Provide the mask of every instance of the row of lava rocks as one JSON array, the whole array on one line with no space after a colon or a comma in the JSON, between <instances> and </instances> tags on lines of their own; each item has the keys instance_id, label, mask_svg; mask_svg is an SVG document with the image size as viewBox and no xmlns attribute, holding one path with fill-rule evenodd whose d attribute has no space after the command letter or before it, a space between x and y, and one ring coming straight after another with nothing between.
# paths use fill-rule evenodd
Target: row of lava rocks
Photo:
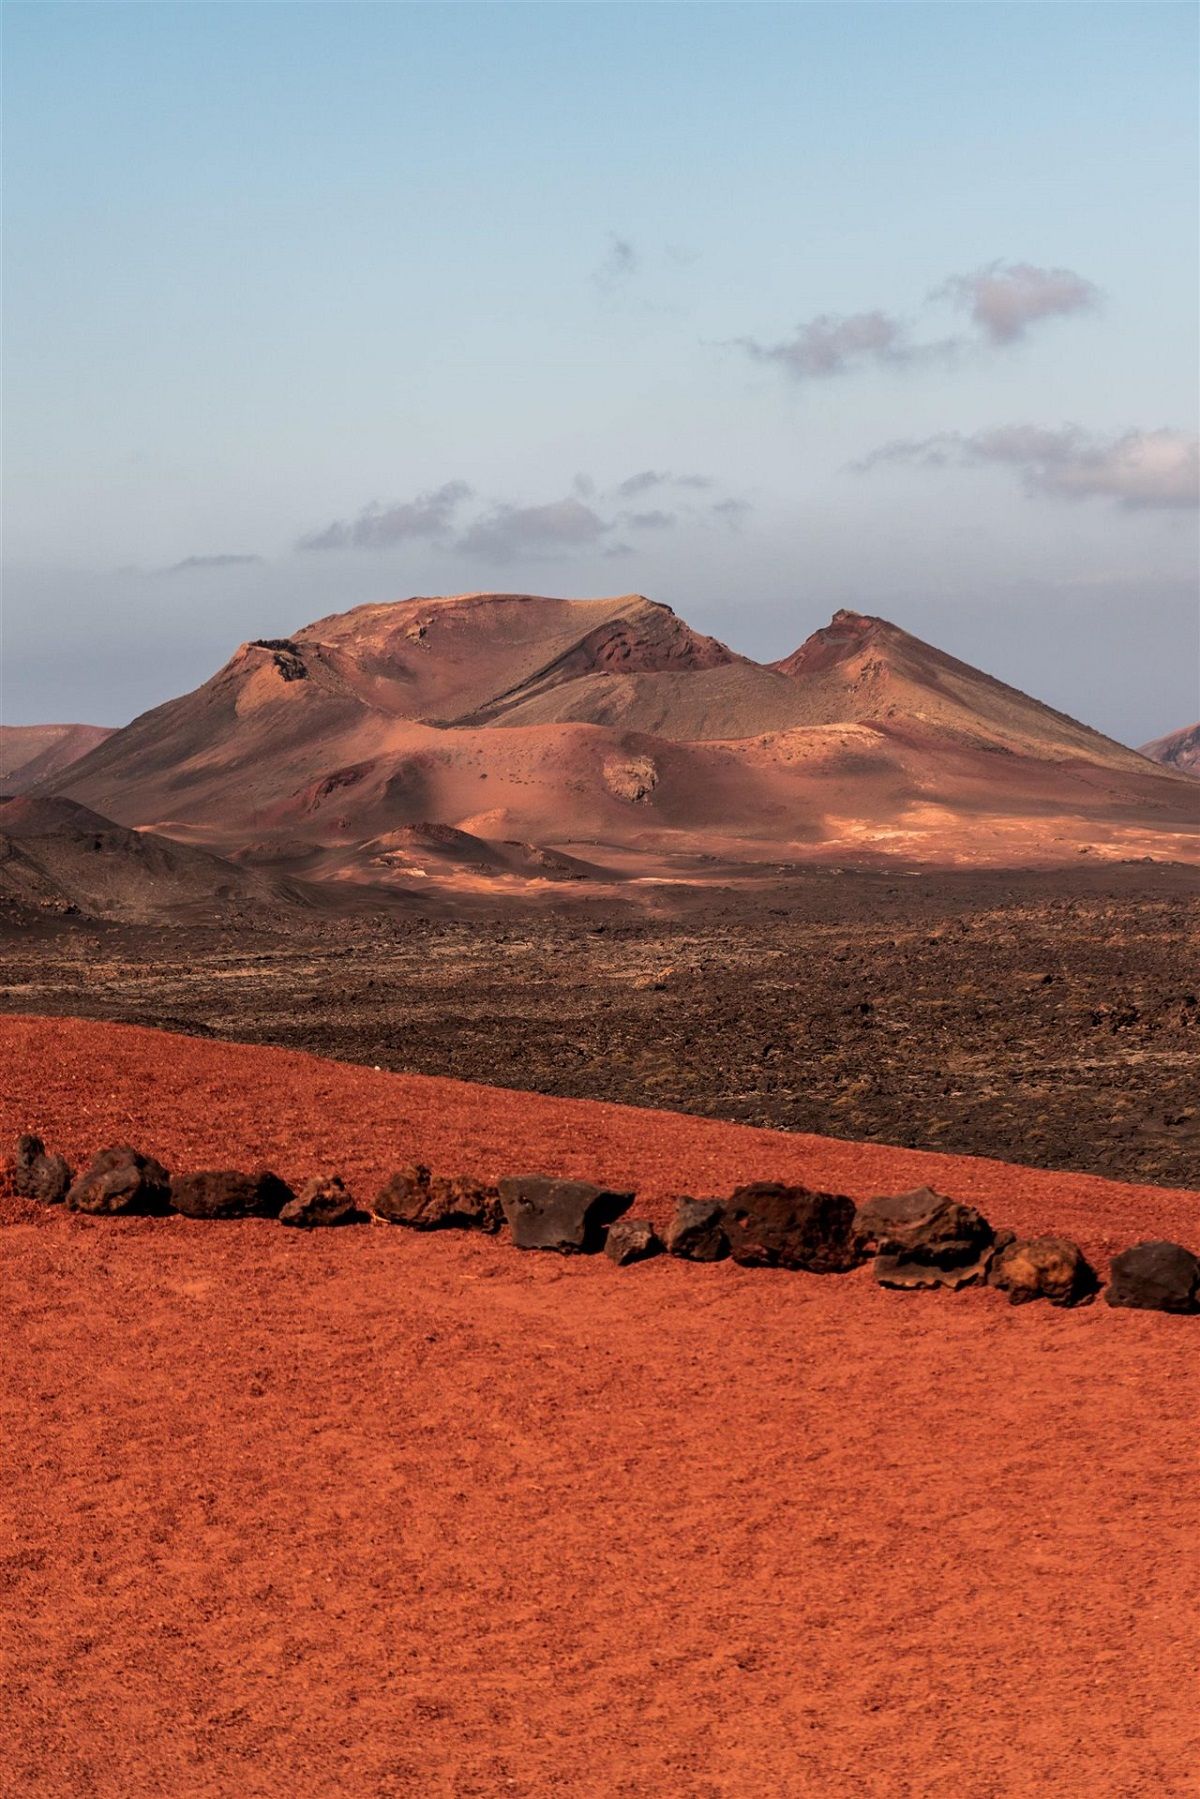
<instances>
[{"instance_id":1,"label":"row of lava rocks","mask_svg":"<svg viewBox=\"0 0 1200 1799\"><path fill-rule=\"evenodd\" d=\"M729 1257L741 1265L842 1274L872 1257L876 1277L886 1288L960 1288L985 1283L1007 1291L1013 1304L1043 1298L1058 1306L1077 1306L1093 1299L1101 1285L1078 1245L1056 1235L1020 1240L1010 1231L995 1231L978 1210L926 1188L864 1201L768 1181L739 1186L728 1200L681 1198L662 1240L648 1221L628 1216L635 1194L541 1174L505 1177L495 1187L468 1177L434 1177L424 1165L405 1167L392 1176L369 1207L361 1206L337 1175L315 1176L296 1192L269 1170L193 1172L171 1176L159 1162L125 1145L105 1149L76 1177L62 1155L46 1153L42 1139L26 1134L17 1140L11 1175L17 1195L93 1215L178 1213L196 1219L267 1217L300 1229L379 1221L420 1230L463 1229L495 1234L507 1224L516 1248L571 1253L604 1253L621 1267L662 1253L705 1263ZM1139 1243L1114 1258L1105 1298L1113 1306L1181 1313L1200 1312L1200 1259L1180 1244L1160 1241Z\"/></svg>"}]
</instances>

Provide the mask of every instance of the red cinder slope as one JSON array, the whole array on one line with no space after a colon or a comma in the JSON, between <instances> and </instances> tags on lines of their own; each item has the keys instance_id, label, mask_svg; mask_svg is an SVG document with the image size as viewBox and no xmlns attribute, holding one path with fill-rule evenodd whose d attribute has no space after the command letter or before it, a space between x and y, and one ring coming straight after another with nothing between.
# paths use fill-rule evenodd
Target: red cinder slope
<instances>
[{"instance_id":1,"label":"red cinder slope","mask_svg":"<svg viewBox=\"0 0 1200 1799\"><path fill-rule=\"evenodd\" d=\"M304 1234L272 1224L86 1218L10 1205L1 1262L9 1340L0 1391L6 1471L9 1668L0 1742L9 1790L58 1796L567 1795L793 1796L1186 1795L1200 1761L1194 1687L1200 1513L1195 1464L1198 1321L1157 1314L1009 1306L999 1293L888 1294L864 1270L839 1278L658 1260L622 1271L601 1259L518 1253L507 1241L366 1227ZM536 1165L633 1182L660 1213L668 1189L766 1171L852 1177L853 1189L932 1175L1020 1227L1091 1223L1093 1239L1194 1234L1197 1199L978 1163L899 1156L690 1120L376 1074L293 1055L92 1024L12 1019L0 1023L0 1135L36 1123L73 1154L124 1136L177 1166L273 1160L287 1174L340 1166L364 1189L400 1155L481 1171Z\"/></svg>"},{"instance_id":2,"label":"red cinder slope","mask_svg":"<svg viewBox=\"0 0 1200 1799\"><path fill-rule=\"evenodd\" d=\"M1183 728L1142 746L1139 753L1158 764L1178 772L1200 777L1200 722L1190 727Z\"/></svg>"},{"instance_id":3,"label":"red cinder slope","mask_svg":"<svg viewBox=\"0 0 1200 1799\"><path fill-rule=\"evenodd\" d=\"M18 793L68 767L112 735L111 728L82 724L24 726L0 725L0 793Z\"/></svg>"}]
</instances>

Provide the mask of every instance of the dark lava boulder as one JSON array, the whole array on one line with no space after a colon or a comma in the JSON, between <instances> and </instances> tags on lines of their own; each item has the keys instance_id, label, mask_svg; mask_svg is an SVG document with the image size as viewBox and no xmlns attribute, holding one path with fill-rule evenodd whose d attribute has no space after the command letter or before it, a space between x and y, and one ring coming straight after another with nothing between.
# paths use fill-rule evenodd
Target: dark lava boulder
<instances>
[{"instance_id":1,"label":"dark lava boulder","mask_svg":"<svg viewBox=\"0 0 1200 1799\"><path fill-rule=\"evenodd\" d=\"M607 1227L629 1208L635 1196L630 1192L617 1192L585 1182L533 1174L503 1178L499 1184L499 1197L516 1246L523 1249L544 1249L567 1253L590 1253L602 1248Z\"/></svg>"},{"instance_id":2,"label":"dark lava boulder","mask_svg":"<svg viewBox=\"0 0 1200 1799\"><path fill-rule=\"evenodd\" d=\"M606 1255L619 1266L625 1266L650 1257L658 1253L662 1246L650 1222L643 1219L619 1218L608 1230L604 1246Z\"/></svg>"},{"instance_id":3,"label":"dark lava boulder","mask_svg":"<svg viewBox=\"0 0 1200 1799\"><path fill-rule=\"evenodd\" d=\"M1011 1304L1019 1304L1043 1298L1056 1306L1067 1307L1089 1302L1099 1288L1096 1274L1077 1244L1064 1238L1048 1235L1033 1239L1012 1241L997 1250L988 1273L988 1283L1008 1293Z\"/></svg>"},{"instance_id":4,"label":"dark lava boulder","mask_svg":"<svg viewBox=\"0 0 1200 1799\"><path fill-rule=\"evenodd\" d=\"M678 1200L674 1217L668 1229L665 1241L667 1251L671 1256L708 1263L725 1258L730 1254L730 1243L725 1229L724 1204L714 1199L695 1199L682 1195Z\"/></svg>"},{"instance_id":5,"label":"dark lava boulder","mask_svg":"<svg viewBox=\"0 0 1200 1799\"><path fill-rule=\"evenodd\" d=\"M327 1227L370 1222L370 1213L361 1210L339 1176L315 1176L304 1184L297 1195L284 1205L278 1215L281 1224L299 1228Z\"/></svg>"},{"instance_id":6,"label":"dark lava boulder","mask_svg":"<svg viewBox=\"0 0 1200 1799\"><path fill-rule=\"evenodd\" d=\"M251 1173L228 1170L202 1171L174 1176L171 1182L171 1205L176 1212L195 1219L236 1219L250 1217L277 1217L284 1205L294 1198L293 1190L270 1170L260 1169Z\"/></svg>"},{"instance_id":7,"label":"dark lava boulder","mask_svg":"<svg viewBox=\"0 0 1200 1799\"><path fill-rule=\"evenodd\" d=\"M820 1273L846 1272L862 1258L854 1236L855 1204L850 1198L772 1182L756 1182L737 1188L724 1207L724 1226L734 1261L744 1266L778 1267Z\"/></svg>"},{"instance_id":8,"label":"dark lava boulder","mask_svg":"<svg viewBox=\"0 0 1200 1799\"><path fill-rule=\"evenodd\" d=\"M1147 1241L1131 1247L1113 1258L1109 1285L1104 1295L1109 1306L1188 1314L1200 1311L1200 1259L1181 1245L1168 1241Z\"/></svg>"},{"instance_id":9,"label":"dark lava boulder","mask_svg":"<svg viewBox=\"0 0 1200 1799\"><path fill-rule=\"evenodd\" d=\"M974 1208L955 1201L926 1187L891 1196L876 1196L858 1208L854 1233L863 1249L873 1244L878 1250L874 1266L877 1279L885 1286L900 1288L946 1287L954 1290L983 1279L988 1271L995 1236L987 1220Z\"/></svg>"},{"instance_id":10,"label":"dark lava boulder","mask_svg":"<svg viewBox=\"0 0 1200 1799\"><path fill-rule=\"evenodd\" d=\"M505 1219L496 1188L466 1176L433 1177L425 1165L410 1165L398 1170L381 1190L374 1203L375 1214L391 1222L420 1230L449 1229L473 1229L493 1233L500 1229Z\"/></svg>"},{"instance_id":11,"label":"dark lava boulder","mask_svg":"<svg viewBox=\"0 0 1200 1799\"><path fill-rule=\"evenodd\" d=\"M94 1215L161 1214L170 1210L170 1178L166 1169L154 1158L144 1156L128 1145L119 1145L102 1150L72 1184L66 1195L66 1205L73 1210Z\"/></svg>"},{"instance_id":12,"label":"dark lava boulder","mask_svg":"<svg viewBox=\"0 0 1200 1799\"><path fill-rule=\"evenodd\" d=\"M64 1157L59 1154L47 1155L43 1141L34 1134L24 1134L17 1138L13 1159L12 1180L16 1195L45 1204L58 1204L64 1200L72 1182L72 1172Z\"/></svg>"}]
</instances>

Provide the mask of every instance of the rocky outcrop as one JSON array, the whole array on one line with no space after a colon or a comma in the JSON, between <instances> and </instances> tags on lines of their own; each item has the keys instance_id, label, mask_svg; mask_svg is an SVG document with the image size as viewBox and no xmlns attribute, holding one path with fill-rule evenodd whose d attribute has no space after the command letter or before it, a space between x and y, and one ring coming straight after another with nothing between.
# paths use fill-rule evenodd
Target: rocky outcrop
<instances>
[{"instance_id":1,"label":"rocky outcrop","mask_svg":"<svg viewBox=\"0 0 1200 1799\"><path fill-rule=\"evenodd\" d=\"M585 1181L561 1180L539 1174L503 1178L499 1184L499 1198L517 1248L551 1250L561 1253L591 1253L603 1248L606 1229L631 1206L635 1194L607 1189Z\"/></svg>"},{"instance_id":2,"label":"rocky outcrop","mask_svg":"<svg viewBox=\"0 0 1200 1799\"><path fill-rule=\"evenodd\" d=\"M606 1255L619 1266L626 1266L657 1254L661 1250L662 1245L650 1222L644 1219L619 1218L608 1229L604 1246Z\"/></svg>"},{"instance_id":3,"label":"rocky outcrop","mask_svg":"<svg viewBox=\"0 0 1200 1799\"><path fill-rule=\"evenodd\" d=\"M1062 1237L1046 1235L1034 1239L1013 1241L997 1249L988 1274L988 1283L1007 1292L1011 1303L1019 1304L1043 1298L1059 1308L1090 1302L1098 1288L1097 1277L1078 1245Z\"/></svg>"},{"instance_id":4,"label":"rocky outcrop","mask_svg":"<svg viewBox=\"0 0 1200 1799\"><path fill-rule=\"evenodd\" d=\"M72 1184L65 1197L67 1207L74 1211L96 1215L161 1214L170 1210L170 1175L155 1158L144 1156L128 1145L119 1145L102 1150Z\"/></svg>"},{"instance_id":5,"label":"rocky outcrop","mask_svg":"<svg viewBox=\"0 0 1200 1799\"><path fill-rule=\"evenodd\" d=\"M1180 1244L1161 1240L1140 1243L1117 1255L1112 1261L1110 1283L1104 1295L1109 1306L1135 1309L1146 1309L1178 1314L1192 1314L1200 1311L1200 1259Z\"/></svg>"},{"instance_id":6,"label":"rocky outcrop","mask_svg":"<svg viewBox=\"0 0 1200 1799\"><path fill-rule=\"evenodd\" d=\"M250 1173L231 1170L213 1170L177 1175L171 1181L171 1207L178 1213L196 1219L235 1219L251 1217L277 1217L284 1206L295 1197L291 1188L270 1170L260 1169Z\"/></svg>"},{"instance_id":7,"label":"rocky outcrop","mask_svg":"<svg viewBox=\"0 0 1200 1799\"><path fill-rule=\"evenodd\" d=\"M724 1208L724 1226L733 1259L741 1265L785 1268L820 1273L847 1272L862 1256L854 1236L855 1204L850 1198L778 1183L756 1182L737 1188Z\"/></svg>"},{"instance_id":8,"label":"rocky outcrop","mask_svg":"<svg viewBox=\"0 0 1200 1799\"><path fill-rule=\"evenodd\" d=\"M668 1229L665 1241L667 1252L676 1258L711 1263L729 1256L730 1244L726 1231L723 1203L714 1199L696 1199L684 1195L678 1199L675 1214Z\"/></svg>"},{"instance_id":9,"label":"rocky outcrop","mask_svg":"<svg viewBox=\"0 0 1200 1799\"><path fill-rule=\"evenodd\" d=\"M13 1188L18 1196L34 1200L42 1204L58 1204L64 1200L72 1182L72 1171L62 1154L47 1154L42 1139L32 1134L23 1134L17 1140L14 1153L12 1171Z\"/></svg>"},{"instance_id":10,"label":"rocky outcrop","mask_svg":"<svg viewBox=\"0 0 1200 1799\"><path fill-rule=\"evenodd\" d=\"M371 1214L361 1209L338 1175L315 1176L304 1184L297 1195L281 1208L278 1222L288 1226L307 1229L365 1223L369 1222Z\"/></svg>"},{"instance_id":11,"label":"rocky outcrop","mask_svg":"<svg viewBox=\"0 0 1200 1799\"><path fill-rule=\"evenodd\" d=\"M984 1279L988 1271L995 1237L991 1227L976 1209L950 1199L927 1187L891 1196L879 1196L866 1201L856 1214L855 1233L861 1248L876 1247L875 1275L883 1286L901 1288L945 1287L954 1290Z\"/></svg>"},{"instance_id":12,"label":"rocky outcrop","mask_svg":"<svg viewBox=\"0 0 1200 1799\"><path fill-rule=\"evenodd\" d=\"M504 1214L496 1188L466 1176L434 1177L425 1165L415 1164L399 1169L380 1191L374 1203L375 1214L391 1222L419 1230L454 1229L472 1229L494 1234L504 1224Z\"/></svg>"}]
</instances>

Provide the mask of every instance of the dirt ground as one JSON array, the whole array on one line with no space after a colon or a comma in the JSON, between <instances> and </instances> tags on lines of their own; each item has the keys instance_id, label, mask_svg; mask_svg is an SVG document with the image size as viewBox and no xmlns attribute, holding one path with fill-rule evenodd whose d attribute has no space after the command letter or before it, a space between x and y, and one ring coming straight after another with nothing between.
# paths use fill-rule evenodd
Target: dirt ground
<instances>
[{"instance_id":1,"label":"dirt ground","mask_svg":"<svg viewBox=\"0 0 1200 1799\"><path fill-rule=\"evenodd\" d=\"M447 1075L561 1095L654 1106L780 1128L947 1150L1169 1185L1200 1185L1200 882L1192 869L1135 866L1047 873L916 874L810 870L770 890L602 908L568 899L459 917L391 913L269 924L260 919L159 929L66 922L0 929L0 1011L65 1011L290 1046L390 1069Z\"/></svg>"},{"instance_id":2,"label":"dirt ground","mask_svg":"<svg viewBox=\"0 0 1200 1799\"><path fill-rule=\"evenodd\" d=\"M659 1261L622 1271L600 1260L519 1254L505 1242L368 1227L308 1235L270 1224L86 1219L8 1201L4 1229L7 1650L0 1734L8 1790L51 1799L521 1795L993 1799L1036 1794L1145 1799L1194 1793L1200 1746L1196 1709L1198 1321L1153 1314L1008 1306L998 1293L885 1293L864 1269L840 1279ZM287 1177L340 1166L363 1193L400 1159L491 1174L534 1164L637 1185L640 1209L661 1217L673 1190L720 1191L749 1174L787 1174L861 1195L927 1179L982 1206L996 1223L1077 1234L1097 1259L1144 1235L1200 1239L1200 1195L373 1072L290 1053L64 1020L0 1020L0 1142L35 1124L72 1156L123 1135L179 1168L270 1159Z\"/></svg>"}]
</instances>

